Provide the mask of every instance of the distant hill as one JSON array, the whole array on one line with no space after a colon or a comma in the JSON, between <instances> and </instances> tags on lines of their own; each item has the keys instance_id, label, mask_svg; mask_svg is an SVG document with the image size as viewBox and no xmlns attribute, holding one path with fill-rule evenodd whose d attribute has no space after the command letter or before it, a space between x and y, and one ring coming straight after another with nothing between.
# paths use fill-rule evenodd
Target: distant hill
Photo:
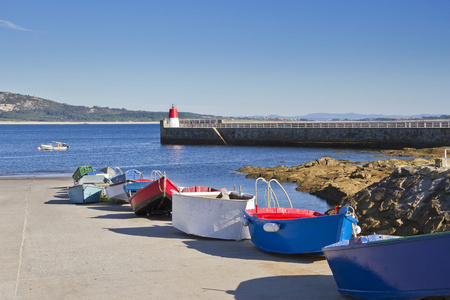
<instances>
[{"instance_id":1,"label":"distant hill","mask_svg":"<svg viewBox=\"0 0 450 300\"><path fill-rule=\"evenodd\" d=\"M33 96L17 94L8 92L0 92L0 121L22 121L55 122L158 122L168 117L168 111L162 112L136 111L131 110L96 106L90 107L65 104ZM300 116L289 117L276 115L262 116L235 117L232 119L251 119L280 121L285 120L310 120L315 121L338 120L384 120L407 119L450 119L450 115L418 115L412 116L390 115L378 115L374 114L368 115L352 113L344 114L317 113ZM180 118L187 119L206 119L215 118L228 119L231 117L222 117L210 115L204 115L187 112L178 112Z\"/></svg>"},{"instance_id":2,"label":"distant hill","mask_svg":"<svg viewBox=\"0 0 450 300\"><path fill-rule=\"evenodd\" d=\"M321 113L314 113L301 116L287 117L276 115L267 116L270 118L281 119L309 120L317 121L340 120L386 120L409 119L434 119L438 118L442 119L446 119L450 118L450 115L427 114L415 115L406 116L408 115L392 115L370 114L363 114L351 113L343 114Z\"/></svg>"},{"instance_id":3,"label":"distant hill","mask_svg":"<svg viewBox=\"0 0 450 300\"><path fill-rule=\"evenodd\" d=\"M157 122L168 117L168 111L164 112L132 111L130 110L95 106L91 107L62 104L54 101L32 96L17 94L6 92L0 92L0 120L17 121L76 122ZM179 112L179 118L203 119L212 117L214 116L203 115L186 112Z\"/></svg>"}]
</instances>

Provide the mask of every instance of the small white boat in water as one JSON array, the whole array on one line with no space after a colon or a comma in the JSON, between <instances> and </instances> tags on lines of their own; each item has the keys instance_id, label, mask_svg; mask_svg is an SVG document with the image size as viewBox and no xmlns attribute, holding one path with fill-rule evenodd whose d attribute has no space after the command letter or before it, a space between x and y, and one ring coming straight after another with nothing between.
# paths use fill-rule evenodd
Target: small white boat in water
<instances>
[{"instance_id":1,"label":"small white boat in water","mask_svg":"<svg viewBox=\"0 0 450 300\"><path fill-rule=\"evenodd\" d=\"M42 144L41 145L41 149L44 150L66 150L70 147L64 143L55 141L50 142L52 143ZM38 150L40 150L39 147Z\"/></svg>"},{"instance_id":2,"label":"small white boat in water","mask_svg":"<svg viewBox=\"0 0 450 300\"><path fill-rule=\"evenodd\" d=\"M230 240L240 240L250 238L250 234L248 228L241 223L244 210L255 208L255 201L254 195L227 191L222 188L222 192L217 190L209 192L202 191L198 192L181 192L172 194L172 225L176 228L186 233L203 237ZM192 190L203 190L201 189L189 189Z\"/></svg>"}]
</instances>

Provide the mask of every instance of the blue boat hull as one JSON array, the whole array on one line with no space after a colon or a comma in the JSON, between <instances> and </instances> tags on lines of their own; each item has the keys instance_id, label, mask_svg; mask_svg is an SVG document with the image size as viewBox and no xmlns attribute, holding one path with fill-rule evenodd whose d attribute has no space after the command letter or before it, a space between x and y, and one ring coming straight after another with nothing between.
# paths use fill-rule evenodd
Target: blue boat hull
<instances>
[{"instance_id":1,"label":"blue boat hull","mask_svg":"<svg viewBox=\"0 0 450 300\"><path fill-rule=\"evenodd\" d=\"M86 185L82 184L84 185L76 185L68 189L68 193L69 197L71 203L82 203L80 204L88 203L92 203L99 202L102 191L102 187L99 187L91 185Z\"/></svg>"},{"instance_id":2,"label":"blue boat hull","mask_svg":"<svg viewBox=\"0 0 450 300\"><path fill-rule=\"evenodd\" d=\"M126 173L124 173L119 175L118 175L110 179L113 185L114 184L121 183L127 181L127 177Z\"/></svg>"},{"instance_id":3,"label":"blue boat hull","mask_svg":"<svg viewBox=\"0 0 450 300\"><path fill-rule=\"evenodd\" d=\"M343 207L339 214L334 215L320 216L313 216L304 218L286 219L268 219L260 218L250 215L248 210L243 213L247 219L252 242L259 248L267 252L283 253L290 254L297 254L301 253L317 255L323 255L322 249L323 247L345 239L351 239L353 231L352 224L356 225L357 221L348 212L348 207ZM271 223L279 224L279 230L275 232L269 232L264 229L264 224Z\"/></svg>"},{"instance_id":4,"label":"blue boat hull","mask_svg":"<svg viewBox=\"0 0 450 300\"><path fill-rule=\"evenodd\" d=\"M124 185L124 189L127 194L129 195L130 193L133 194L138 190L152 183L151 181L132 181L134 182L129 182Z\"/></svg>"},{"instance_id":5,"label":"blue boat hull","mask_svg":"<svg viewBox=\"0 0 450 300\"><path fill-rule=\"evenodd\" d=\"M450 279L449 275L450 265L449 251L450 247L450 232L445 232L400 238L387 237L383 235L363 237L354 240L338 243L324 248L323 250L332 271L340 293L346 295L361 299L416 299L434 296L450 296Z\"/></svg>"}]
</instances>

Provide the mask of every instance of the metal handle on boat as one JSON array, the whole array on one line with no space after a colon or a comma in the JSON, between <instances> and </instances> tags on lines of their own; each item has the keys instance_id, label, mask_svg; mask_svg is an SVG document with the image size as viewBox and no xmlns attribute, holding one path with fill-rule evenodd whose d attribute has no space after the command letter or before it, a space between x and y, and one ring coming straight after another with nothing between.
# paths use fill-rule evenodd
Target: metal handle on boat
<instances>
[{"instance_id":1,"label":"metal handle on boat","mask_svg":"<svg viewBox=\"0 0 450 300\"><path fill-rule=\"evenodd\" d=\"M133 171L134 179L136 179L136 174L139 174L139 177L137 178L141 178L139 179L143 178L143 174L139 171L135 169L131 169L129 170L128 170L124 173L127 173Z\"/></svg>"},{"instance_id":2,"label":"metal handle on boat","mask_svg":"<svg viewBox=\"0 0 450 300\"><path fill-rule=\"evenodd\" d=\"M255 184L255 204L257 208L257 190L258 192L257 186L259 180L263 181L267 186L267 195L268 207L270 207L270 189L269 182L264 179L265 178L260 177L256 179ZM276 195L275 198L276 200Z\"/></svg>"},{"instance_id":3,"label":"metal handle on boat","mask_svg":"<svg viewBox=\"0 0 450 300\"><path fill-rule=\"evenodd\" d=\"M268 181L261 177L260 177L256 180L255 185L255 205L257 205L257 184L259 180L263 181L267 186L267 201L269 209L270 207L270 194L272 194L272 195L275 200L277 207L280 207L277 197L271 186L271 182L276 182L283 191L289 203L291 209L292 208L293 208L291 201L287 193L283 187L276 179L272 179Z\"/></svg>"},{"instance_id":4,"label":"metal handle on boat","mask_svg":"<svg viewBox=\"0 0 450 300\"><path fill-rule=\"evenodd\" d=\"M355 217L355 211L353 207L349 206L346 206L350 209L346 212L345 216L347 217L350 216ZM352 211L349 210L351 209Z\"/></svg>"},{"instance_id":5,"label":"metal handle on boat","mask_svg":"<svg viewBox=\"0 0 450 300\"><path fill-rule=\"evenodd\" d=\"M269 187L271 182L276 182L283 191L285 195L289 202L290 206L290 208L293 208L291 201L287 193L281 184L275 179L271 179L269 182ZM277 204L279 208L278 200L277 203ZM273 192L272 188L270 187L272 191Z\"/></svg>"}]
</instances>

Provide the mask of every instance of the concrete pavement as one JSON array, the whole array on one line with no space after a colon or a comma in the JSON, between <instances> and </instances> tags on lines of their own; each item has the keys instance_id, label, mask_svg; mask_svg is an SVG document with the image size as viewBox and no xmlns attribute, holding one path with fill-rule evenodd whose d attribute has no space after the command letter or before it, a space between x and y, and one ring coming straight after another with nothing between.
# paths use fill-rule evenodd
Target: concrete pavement
<instances>
[{"instance_id":1,"label":"concrete pavement","mask_svg":"<svg viewBox=\"0 0 450 300\"><path fill-rule=\"evenodd\" d=\"M129 205L119 205L108 202L80 205L70 204L65 188L72 185L72 178L0 178L0 299L347 299L340 295L326 260L300 255L279 255L266 253L258 249L248 240L238 242L200 238L185 234L172 227L170 217L164 216L145 218L136 217Z\"/></svg>"}]
</instances>

